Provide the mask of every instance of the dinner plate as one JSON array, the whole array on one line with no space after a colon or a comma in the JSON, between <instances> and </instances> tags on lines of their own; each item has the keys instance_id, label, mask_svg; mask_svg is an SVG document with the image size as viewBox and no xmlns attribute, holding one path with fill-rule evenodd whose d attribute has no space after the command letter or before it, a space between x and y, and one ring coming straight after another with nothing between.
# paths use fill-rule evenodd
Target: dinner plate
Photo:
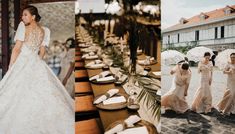
<instances>
[{"instance_id":1,"label":"dinner plate","mask_svg":"<svg viewBox=\"0 0 235 134\"><path fill-rule=\"evenodd\" d=\"M127 102L128 96L127 94L121 93L120 92L115 95L111 97L113 97L124 96L126 100L126 102L117 103L113 104L104 105L102 101L101 103L95 105L97 108L105 110L117 110L125 108L127 106ZM105 94L101 94L97 96L94 98L94 101L98 99L100 96L104 95Z\"/></svg>"},{"instance_id":2,"label":"dinner plate","mask_svg":"<svg viewBox=\"0 0 235 134\"><path fill-rule=\"evenodd\" d=\"M117 80L114 79L114 80L103 81L99 82L95 79L90 81L95 84L108 84L113 83ZM115 78L115 77L112 73L111 75L108 75L105 77L112 76ZM94 76L95 76L95 75L94 74ZM93 76L92 75L92 77L93 77ZM91 77L90 76L90 78L91 78Z\"/></svg>"},{"instance_id":3,"label":"dinner plate","mask_svg":"<svg viewBox=\"0 0 235 134\"><path fill-rule=\"evenodd\" d=\"M147 66L157 64L157 60L151 60L149 64L139 63L138 61L136 62L140 65L142 65L145 66L143 65Z\"/></svg>"},{"instance_id":4,"label":"dinner plate","mask_svg":"<svg viewBox=\"0 0 235 134\"><path fill-rule=\"evenodd\" d=\"M149 134L159 134L157 131L156 127L154 125L147 121L143 120L140 121L134 124L134 127L129 127L125 129L137 127L140 127L145 126L147 129ZM119 120L109 125L105 130L106 131L107 131L113 128L117 125L119 124L123 124L124 120Z\"/></svg>"},{"instance_id":5,"label":"dinner plate","mask_svg":"<svg viewBox=\"0 0 235 134\"><path fill-rule=\"evenodd\" d=\"M106 67L105 63L103 66L94 66L96 67L92 66L84 66L88 69L102 69L105 65Z\"/></svg>"}]
</instances>

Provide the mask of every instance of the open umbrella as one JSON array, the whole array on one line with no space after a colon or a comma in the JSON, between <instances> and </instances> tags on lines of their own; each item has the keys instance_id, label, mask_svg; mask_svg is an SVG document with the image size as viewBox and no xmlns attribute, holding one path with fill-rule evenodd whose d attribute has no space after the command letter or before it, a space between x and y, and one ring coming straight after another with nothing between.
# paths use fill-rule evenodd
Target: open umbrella
<instances>
[{"instance_id":1,"label":"open umbrella","mask_svg":"<svg viewBox=\"0 0 235 134\"><path fill-rule=\"evenodd\" d=\"M231 53L235 53L235 49L227 49L219 53L215 60L215 65L220 69L224 69L226 65L230 60L230 55Z\"/></svg>"},{"instance_id":2,"label":"open umbrella","mask_svg":"<svg viewBox=\"0 0 235 134\"><path fill-rule=\"evenodd\" d=\"M186 55L190 62L191 61L198 62L202 60L203 57L205 52L207 52L211 53L212 56L213 54L213 53L212 49L205 47L201 47L203 46L200 47L196 47L189 50Z\"/></svg>"},{"instance_id":3,"label":"open umbrella","mask_svg":"<svg viewBox=\"0 0 235 134\"><path fill-rule=\"evenodd\" d=\"M175 50L169 50L162 52L161 55L162 64L167 65L176 64L180 61L184 60L185 56L184 54L179 52Z\"/></svg>"}]
</instances>

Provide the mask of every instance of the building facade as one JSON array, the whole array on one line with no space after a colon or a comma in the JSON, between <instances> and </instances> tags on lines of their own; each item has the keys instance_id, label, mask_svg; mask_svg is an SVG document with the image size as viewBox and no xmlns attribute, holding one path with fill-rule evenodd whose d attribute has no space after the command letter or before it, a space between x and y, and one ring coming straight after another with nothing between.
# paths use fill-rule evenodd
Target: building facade
<instances>
[{"instance_id":1,"label":"building facade","mask_svg":"<svg viewBox=\"0 0 235 134\"><path fill-rule=\"evenodd\" d=\"M215 51L220 51L229 48L234 48L235 50L235 5L231 6L226 6L226 7L209 12L200 14L188 19L181 18L179 22L179 24L177 24L162 31L163 37L162 41L163 45L163 48L167 48L184 46L191 45L205 46L206 47L211 48Z\"/></svg>"}]
</instances>

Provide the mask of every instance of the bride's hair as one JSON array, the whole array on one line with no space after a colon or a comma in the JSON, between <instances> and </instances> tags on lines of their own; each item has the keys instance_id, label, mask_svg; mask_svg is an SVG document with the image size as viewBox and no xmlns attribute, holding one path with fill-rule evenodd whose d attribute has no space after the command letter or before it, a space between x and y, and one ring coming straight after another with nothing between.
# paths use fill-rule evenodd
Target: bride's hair
<instances>
[{"instance_id":1,"label":"bride's hair","mask_svg":"<svg viewBox=\"0 0 235 134\"><path fill-rule=\"evenodd\" d=\"M35 6L29 5L27 6L22 10L28 10L29 11L31 15L35 15L35 21L38 22L40 21L41 17L38 12L38 10Z\"/></svg>"}]
</instances>

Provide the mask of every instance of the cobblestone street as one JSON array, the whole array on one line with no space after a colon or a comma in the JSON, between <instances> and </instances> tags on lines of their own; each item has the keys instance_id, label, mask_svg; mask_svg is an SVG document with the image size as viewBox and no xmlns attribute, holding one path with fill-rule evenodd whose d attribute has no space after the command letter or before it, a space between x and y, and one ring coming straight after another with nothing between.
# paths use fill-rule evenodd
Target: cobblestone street
<instances>
[{"instance_id":1,"label":"cobblestone street","mask_svg":"<svg viewBox=\"0 0 235 134\"><path fill-rule=\"evenodd\" d=\"M217 109L213 109L211 113L207 114L198 114L194 112L190 111L186 114L177 114L173 111L169 110L164 113L166 114L162 114L161 119L162 126L161 129L161 133L165 134L181 134L179 133L191 134L235 134L235 115L228 116L224 116L220 114L217 110ZM222 99L226 86L226 75L225 75L219 70L215 68L214 70L213 77L212 89L213 105L216 108L216 104ZM188 92L187 101L189 105L190 106L191 106L194 96L194 95L196 91L199 86L200 76L197 72L197 68L195 67L191 67L192 72L192 76L190 86ZM164 95L170 89L172 82L173 76L169 75L170 69L174 66L162 66L162 95Z\"/></svg>"}]
</instances>

